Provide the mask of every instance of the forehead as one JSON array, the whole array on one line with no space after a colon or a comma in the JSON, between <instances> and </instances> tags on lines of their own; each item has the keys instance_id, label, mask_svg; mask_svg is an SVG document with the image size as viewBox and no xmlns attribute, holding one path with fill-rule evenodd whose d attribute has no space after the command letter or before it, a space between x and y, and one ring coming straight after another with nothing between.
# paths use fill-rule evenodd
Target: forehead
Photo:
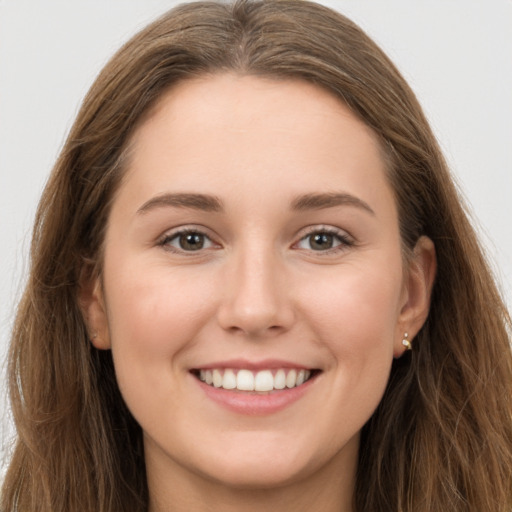
<instances>
[{"instance_id":1,"label":"forehead","mask_svg":"<svg viewBox=\"0 0 512 512\"><path fill-rule=\"evenodd\" d=\"M218 195L246 187L255 194L269 188L291 195L310 192L312 186L327 192L346 187L370 197L381 187L390 198L393 194L387 182L385 164L378 138L370 128L353 114L343 102L322 88L300 80L274 80L257 77L221 74L180 82L161 98L151 113L134 134L130 161L124 182L139 196L149 196L164 192L166 187L178 192L204 192Z\"/></svg>"}]
</instances>

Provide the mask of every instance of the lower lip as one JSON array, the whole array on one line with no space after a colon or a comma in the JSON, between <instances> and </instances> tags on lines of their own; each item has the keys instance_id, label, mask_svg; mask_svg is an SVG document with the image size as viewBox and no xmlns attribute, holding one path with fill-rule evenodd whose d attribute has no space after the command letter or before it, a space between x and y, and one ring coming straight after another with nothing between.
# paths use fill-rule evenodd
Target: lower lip
<instances>
[{"instance_id":1,"label":"lower lip","mask_svg":"<svg viewBox=\"0 0 512 512\"><path fill-rule=\"evenodd\" d=\"M246 392L227 390L211 386L197 379L196 380L204 392L210 399L229 410L239 414L255 416L268 415L281 411L299 400L310 389L317 377L318 376L314 376L301 385L290 389L279 390L275 390L267 394L259 394L255 392Z\"/></svg>"}]
</instances>

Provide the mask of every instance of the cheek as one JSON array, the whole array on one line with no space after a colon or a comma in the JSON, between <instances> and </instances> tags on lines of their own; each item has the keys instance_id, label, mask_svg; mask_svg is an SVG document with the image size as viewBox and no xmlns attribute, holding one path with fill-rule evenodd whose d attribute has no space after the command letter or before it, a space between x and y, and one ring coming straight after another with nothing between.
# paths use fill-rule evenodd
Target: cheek
<instances>
[{"instance_id":1,"label":"cheek","mask_svg":"<svg viewBox=\"0 0 512 512\"><path fill-rule=\"evenodd\" d=\"M173 339L179 339L181 334L188 329L193 329L201 318L202 312L208 305L205 299L210 295L210 283L195 272L190 272L167 267L163 264L145 263L143 257L141 262L120 262L107 268L105 273L109 278L104 287L109 291L106 298L108 309L108 317L114 340L119 337L116 333L122 333L135 341L144 341L143 345L158 350L158 345L166 339L165 346Z\"/></svg>"},{"instance_id":2,"label":"cheek","mask_svg":"<svg viewBox=\"0 0 512 512\"><path fill-rule=\"evenodd\" d=\"M127 265L117 259L117 265L106 266L105 276L109 276L104 288L108 291L106 298L110 336L117 378L122 389L130 386L133 381L153 386L162 380L163 375L172 376L173 365L177 364L177 357L182 350L189 347L191 342L207 320L212 305L206 300L211 294L210 284L199 276L194 279L186 272L174 271L154 265L134 264Z\"/></svg>"},{"instance_id":3,"label":"cheek","mask_svg":"<svg viewBox=\"0 0 512 512\"><path fill-rule=\"evenodd\" d=\"M308 302L302 301L308 308L306 315L310 318L310 323L314 330L314 337L332 357L333 365L346 367L348 371L339 373L345 378L371 380L373 376L385 381L388 375L393 356L393 351L400 308L401 287L402 281L401 267L394 262L392 265L346 265L315 281L308 291L304 288L304 294L312 297Z\"/></svg>"}]
</instances>

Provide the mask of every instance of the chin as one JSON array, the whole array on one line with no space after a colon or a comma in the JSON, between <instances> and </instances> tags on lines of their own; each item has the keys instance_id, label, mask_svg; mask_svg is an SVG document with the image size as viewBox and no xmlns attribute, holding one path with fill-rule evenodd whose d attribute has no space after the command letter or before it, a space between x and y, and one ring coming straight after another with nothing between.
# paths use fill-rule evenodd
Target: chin
<instances>
[{"instance_id":1,"label":"chin","mask_svg":"<svg viewBox=\"0 0 512 512\"><path fill-rule=\"evenodd\" d=\"M213 475L210 471L204 475L207 479L212 480L225 487L242 490L262 490L283 487L298 481L307 476L311 469L307 470L306 467L298 467L295 463L276 460L272 461L255 461L251 463L239 460L230 464L228 460L220 467L216 467L217 471Z\"/></svg>"},{"instance_id":2,"label":"chin","mask_svg":"<svg viewBox=\"0 0 512 512\"><path fill-rule=\"evenodd\" d=\"M337 465L337 461L344 457L345 450L322 450L319 446L315 451L315 444L312 439L307 445L302 443L294 444L296 437L290 435L285 439L281 438L269 439L261 431L257 442L233 443L231 448L226 448L215 453L211 453L208 462L204 459L195 467L200 469L204 478L231 489L250 490L280 488L306 481L325 468ZM354 447L357 454L357 443Z\"/></svg>"}]
</instances>

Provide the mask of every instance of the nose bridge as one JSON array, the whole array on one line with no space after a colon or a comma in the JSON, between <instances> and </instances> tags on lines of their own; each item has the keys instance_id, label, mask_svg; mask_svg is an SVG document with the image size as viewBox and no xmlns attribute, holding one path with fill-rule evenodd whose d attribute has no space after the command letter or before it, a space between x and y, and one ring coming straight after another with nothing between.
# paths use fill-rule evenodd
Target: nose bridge
<instances>
[{"instance_id":1,"label":"nose bridge","mask_svg":"<svg viewBox=\"0 0 512 512\"><path fill-rule=\"evenodd\" d=\"M251 335L261 335L267 333L286 330L294 318L285 283L285 269L282 259L271 242L261 241L252 241L235 249L227 266L224 300L219 312L219 320L223 328L233 331L239 331Z\"/></svg>"}]
</instances>

